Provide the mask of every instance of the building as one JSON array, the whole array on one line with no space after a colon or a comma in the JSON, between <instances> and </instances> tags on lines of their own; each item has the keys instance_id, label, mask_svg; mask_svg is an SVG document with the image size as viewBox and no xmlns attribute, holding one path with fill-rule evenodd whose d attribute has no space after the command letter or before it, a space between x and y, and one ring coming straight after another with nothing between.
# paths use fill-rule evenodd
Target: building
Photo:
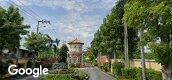
<instances>
[{"instance_id":1,"label":"building","mask_svg":"<svg viewBox=\"0 0 172 80\"><path fill-rule=\"evenodd\" d=\"M69 42L68 43L69 47L68 58L68 63L71 64L82 64L83 62L83 58L82 60L83 56L82 57L83 54L82 47L84 44L84 43L77 39L75 39Z\"/></svg>"},{"instance_id":2,"label":"building","mask_svg":"<svg viewBox=\"0 0 172 80\"><path fill-rule=\"evenodd\" d=\"M109 62L108 59L108 57L106 56L98 56L96 59L98 64L104 64Z\"/></svg>"}]
</instances>

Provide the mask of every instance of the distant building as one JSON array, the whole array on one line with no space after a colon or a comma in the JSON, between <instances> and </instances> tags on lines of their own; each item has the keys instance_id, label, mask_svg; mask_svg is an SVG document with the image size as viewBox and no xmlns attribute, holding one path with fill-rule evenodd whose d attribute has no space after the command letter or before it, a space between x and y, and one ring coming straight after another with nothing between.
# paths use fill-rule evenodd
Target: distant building
<instances>
[{"instance_id":1,"label":"distant building","mask_svg":"<svg viewBox=\"0 0 172 80\"><path fill-rule=\"evenodd\" d=\"M98 64L104 64L109 62L108 59L108 57L106 56L98 56L96 59Z\"/></svg>"},{"instance_id":2,"label":"distant building","mask_svg":"<svg viewBox=\"0 0 172 80\"><path fill-rule=\"evenodd\" d=\"M77 63L82 64L83 63L83 59L81 58L83 58L83 54L82 47L84 44L84 43L77 39L75 39L69 42L68 43L69 47L68 58L68 63L71 64L79 64Z\"/></svg>"}]
</instances>

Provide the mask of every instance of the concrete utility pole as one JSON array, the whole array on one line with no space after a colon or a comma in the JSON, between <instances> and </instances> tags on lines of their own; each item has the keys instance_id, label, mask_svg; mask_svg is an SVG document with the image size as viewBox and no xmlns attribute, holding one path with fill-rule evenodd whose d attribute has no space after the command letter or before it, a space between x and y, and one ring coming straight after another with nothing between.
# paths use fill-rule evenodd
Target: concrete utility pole
<instances>
[{"instance_id":1,"label":"concrete utility pole","mask_svg":"<svg viewBox=\"0 0 172 80\"><path fill-rule=\"evenodd\" d=\"M125 68L127 68L129 64L128 50L128 34L127 25L128 24L124 23L124 46L125 60Z\"/></svg>"},{"instance_id":2,"label":"concrete utility pole","mask_svg":"<svg viewBox=\"0 0 172 80\"><path fill-rule=\"evenodd\" d=\"M39 33L39 30L40 26L39 25L40 23L45 24L50 24L50 21L46 20L38 20L37 23L38 23L37 26L37 33ZM42 26L45 27L47 26Z\"/></svg>"},{"instance_id":3,"label":"concrete utility pole","mask_svg":"<svg viewBox=\"0 0 172 80\"><path fill-rule=\"evenodd\" d=\"M114 47L114 62L116 59L116 51Z\"/></svg>"},{"instance_id":4,"label":"concrete utility pole","mask_svg":"<svg viewBox=\"0 0 172 80\"><path fill-rule=\"evenodd\" d=\"M145 69L145 63L144 50L144 46L141 42L140 47L141 54L141 58L142 62L141 60L142 68L142 80L146 80ZM143 33L143 29L141 28L139 32L140 32L140 40L142 40Z\"/></svg>"},{"instance_id":5,"label":"concrete utility pole","mask_svg":"<svg viewBox=\"0 0 172 80\"><path fill-rule=\"evenodd\" d=\"M169 41L169 47L172 47L172 31L170 31L169 39L170 43Z\"/></svg>"}]
</instances>

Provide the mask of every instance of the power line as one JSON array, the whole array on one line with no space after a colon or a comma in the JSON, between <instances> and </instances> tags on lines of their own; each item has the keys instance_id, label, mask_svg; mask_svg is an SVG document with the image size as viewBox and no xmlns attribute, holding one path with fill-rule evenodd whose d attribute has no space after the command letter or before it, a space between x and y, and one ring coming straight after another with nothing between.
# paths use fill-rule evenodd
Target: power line
<instances>
[{"instance_id":1,"label":"power line","mask_svg":"<svg viewBox=\"0 0 172 80\"><path fill-rule=\"evenodd\" d=\"M41 19L44 19L42 18L36 13L31 9L28 7L26 8L29 10L35 15ZM26 5L24 4L20 1L20 0L16 0L19 2L24 6Z\"/></svg>"},{"instance_id":2,"label":"power line","mask_svg":"<svg viewBox=\"0 0 172 80\"><path fill-rule=\"evenodd\" d=\"M20 7L20 6L13 2L14 1L9 0L10 2L7 1L7 2L16 6L19 8L20 8L20 10L24 13L25 13L31 17L36 20L38 20L38 18L33 16L33 15L28 12Z\"/></svg>"}]
</instances>

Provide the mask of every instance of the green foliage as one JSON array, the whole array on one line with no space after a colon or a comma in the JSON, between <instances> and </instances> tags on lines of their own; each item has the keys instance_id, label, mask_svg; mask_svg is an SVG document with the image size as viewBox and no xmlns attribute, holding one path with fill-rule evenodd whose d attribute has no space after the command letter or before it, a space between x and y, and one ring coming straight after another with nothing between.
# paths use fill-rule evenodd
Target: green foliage
<instances>
[{"instance_id":1,"label":"green foliage","mask_svg":"<svg viewBox=\"0 0 172 80\"><path fill-rule=\"evenodd\" d=\"M50 48L49 50L43 51L38 53L38 59L45 60L46 60L51 57L54 57L56 55Z\"/></svg>"},{"instance_id":2,"label":"green foliage","mask_svg":"<svg viewBox=\"0 0 172 80\"><path fill-rule=\"evenodd\" d=\"M160 63L165 66L168 66L168 64L172 64L172 48L168 46L170 45L163 43L151 43L149 44L151 48L151 51L155 54L155 58L158 63Z\"/></svg>"},{"instance_id":3,"label":"green foliage","mask_svg":"<svg viewBox=\"0 0 172 80\"><path fill-rule=\"evenodd\" d=\"M44 76L39 79L42 80L73 80L75 79L70 79L72 78L68 75L46 75L48 76Z\"/></svg>"},{"instance_id":4,"label":"green foliage","mask_svg":"<svg viewBox=\"0 0 172 80\"><path fill-rule=\"evenodd\" d=\"M153 58L156 58L156 61L166 66L167 66L172 63L171 52L172 49L170 49L169 44L170 43L169 36L170 35L172 31L172 26L171 28L172 22L171 18L172 14L170 13L172 10L171 5L171 1L162 0L154 1L135 0L129 0L126 4L124 9L125 13L124 14L123 21L126 22L129 27L133 27L139 29L137 30L143 29L141 30L146 30L146 31L143 35L140 40L140 44L144 44L145 45L149 43L150 43L149 46L151 50L153 55L156 56ZM156 43L157 39L158 37L161 41L158 42L161 44Z\"/></svg>"},{"instance_id":5,"label":"green foliage","mask_svg":"<svg viewBox=\"0 0 172 80\"><path fill-rule=\"evenodd\" d=\"M20 15L19 10L19 9L13 6L11 6L6 10L1 7L0 8L0 51L5 48L8 48L9 50L13 50L17 47L19 47L20 43L20 39L21 39L20 35L24 35L28 33L28 31L24 30L29 27L25 25L23 25L23 22L24 18Z\"/></svg>"},{"instance_id":6,"label":"green foliage","mask_svg":"<svg viewBox=\"0 0 172 80\"><path fill-rule=\"evenodd\" d=\"M7 72L8 69L8 65L9 67L10 63L4 62L3 63L0 59L0 76L8 73L8 70Z\"/></svg>"},{"instance_id":7,"label":"green foliage","mask_svg":"<svg viewBox=\"0 0 172 80\"><path fill-rule=\"evenodd\" d=\"M166 72L166 71L170 71L172 70L168 70L172 64L172 55L171 57L172 52L171 45L170 47L171 40L168 36L172 35L172 26L171 28L172 22L172 15L171 13L172 9L171 5L172 1L168 0L128 0L128 1L125 6L124 11L125 11L124 15L123 20L129 27L133 27L137 29L138 29L139 32L145 31L142 36L141 34L140 36L139 45L143 46L148 44L150 49L153 56L158 63L161 63ZM170 75L172 75L168 73L167 73L164 74ZM156 40L159 39L158 41ZM148 57L147 55L146 57Z\"/></svg>"},{"instance_id":8,"label":"green foliage","mask_svg":"<svg viewBox=\"0 0 172 80\"><path fill-rule=\"evenodd\" d=\"M123 19L125 23L126 21L127 25L127 26L132 27L134 27L138 29L145 26L143 26L144 24L143 23L145 16L147 13L146 11L147 7L145 2L141 0L130 0L130 2L129 0L127 4L126 4L124 9L125 13Z\"/></svg>"},{"instance_id":9,"label":"green foliage","mask_svg":"<svg viewBox=\"0 0 172 80\"><path fill-rule=\"evenodd\" d=\"M122 76L122 70L124 67L124 63L120 62L114 62L113 65L113 71L114 75L118 76Z\"/></svg>"},{"instance_id":10,"label":"green foliage","mask_svg":"<svg viewBox=\"0 0 172 80\"><path fill-rule=\"evenodd\" d=\"M124 79L135 80L141 80L141 75L142 73L141 68L125 68L127 69L123 69L123 76L126 78ZM146 69L146 80L162 80L162 76L161 72L153 70L154 69Z\"/></svg>"},{"instance_id":11,"label":"green foliage","mask_svg":"<svg viewBox=\"0 0 172 80\"><path fill-rule=\"evenodd\" d=\"M158 71L156 71L152 69L147 69L146 73L147 79L148 80L162 80L162 73Z\"/></svg>"},{"instance_id":12,"label":"green foliage","mask_svg":"<svg viewBox=\"0 0 172 80\"><path fill-rule=\"evenodd\" d=\"M88 74L84 73L86 72L75 70L75 72L74 73L70 75L72 79L77 80L88 80L89 78Z\"/></svg>"},{"instance_id":13,"label":"green foliage","mask_svg":"<svg viewBox=\"0 0 172 80\"><path fill-rule=\"evenodd\" d=\"M93 52L93 49L91 48L87 48L86 53L85 51L83 58L84 56L84 62L89 63L94 63L95 61L95 56Z\"/></svg>"},{"instance_id":14,"label":"green foliage","mask_svg":"<svg viewBox=\"0 0 172 80\"><path fill-rule=\"evenodd\" d=\"M80 63L76 63L76 64L73 63L69 65L71 66L69 67L74 68L78 68L82 65Z\"/></svg>"},{"instance_id":15,"label":"green foliage","mask_svg":"<svg viewBox=\"0 0 172 80\"><path fill-rule=\"evenodd\" d=\"M98 65L99 68L106 72L110 71L109 64L110 63L106 63Z\"/></svg>"},{"instance_id":16,"label":"green foliage","mask_svg":"<svg viewBox=\"0 0 172 80\"><path fill-rule=\"evenodd\" d=\"M26 39L26 43L25 44L26 48L30 50L38 53L48 49L47 42L48 44L48 39L45 35L38 33L38 34L33 32L29 35L28 36Z\"/></svg>"},{"instance_id":17,"label":"green foliage","mask_svg":"<svg viewBox=\"0 0 172 80\"><path fill-rule=\"evenodd\" d=\"M155 55L156 56L154 53L145 53L145 59L155 59Z\"/></svg>"},{"instance_id":18,"label":"green foliage","mask_svg":"<svg viewBox=\"0 0 172 80\"><path fill-rule=\"evenodd\" d=\"M100 53L112 56L115 54L117 58L122 58L125 56L123 55L124 49L124 25L122 20L124 13L124 5L126 4L126 0L120 0L116 3L118 4L112 8L111 13L107 15L99 29L94 35L94 39L93 39L91 47L96 54ZM129 49L129 58L134 58L134 53L138 50L137 46L138 38L137 34L137 30L131 27L129 28L128 29L128 39L129 45L128 43Z\"/></svg>"},{"instance_id":19,"label":"green foliage","mask_svg":"<svg viewBox=\"0 0 172 80\"><path fill-rule=\"evenodd\" d=\"M27 68L32 68L33 63L32 60L28 60L27 64L26 62Z\"/></svg>"},{"instance_id":20,"label":"green foliage","mask_svg":"<svg viewBox=\"0 0 172 80\"><path fill-rule=\"evenodd\" d=\"M123 69L122 74L126 79L140 80L141 80L141 76L142 72L141 73L141 68L126 68L128 69Z\"/></svg>"},{"instance_id":21,"label":"green foliage","mask_svg":"<svg viewBox=\"0 0 172 80\"><path fill-rule=\"evenodd\" d=\"M59 62L66 62L67 58L68 48L66 44L63 44L61 48L60 49L59 55L60 59Z\"/></svg>"},{"instance_id":22,"label":"green foliage","mask_svg":"<svg viewBox=\"0 0 172 80\"><path fill-rule=\"evenodd\" d=\"M75 70L77 69L73 70L73 68L71 72L68 73L70 74L59 74L53 73L55 74L48 74L50 75L40 77L40 80L88 80L89 77L88 74L85 73L81 71Z\"/></svg>"}]
</instances>

